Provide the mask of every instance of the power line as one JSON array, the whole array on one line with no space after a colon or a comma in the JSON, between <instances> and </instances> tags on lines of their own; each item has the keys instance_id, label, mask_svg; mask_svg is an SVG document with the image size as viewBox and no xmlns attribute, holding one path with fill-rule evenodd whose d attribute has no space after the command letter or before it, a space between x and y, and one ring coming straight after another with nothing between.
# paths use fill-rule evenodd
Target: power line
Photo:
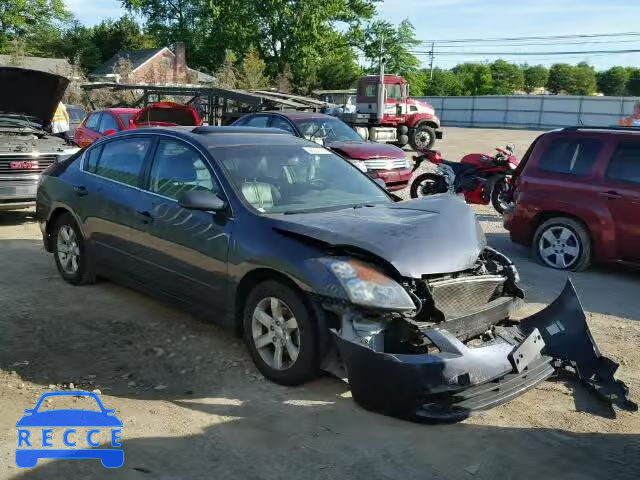
<instances>
[{"instance_id":1,"label":"power line","mask_svg":"<svg viewBox=\"0 0 640 480\"><path fill-rule=\"evenodd\" d=\"M547 36L510 37L494 38L478 38L456 39L435 39L423 40L418 43L423 44L428 44L439 41L448 43L479 42L512 41L527 41L536 40L559 39L597 38L607 38L625 36L640 36L640 32L622 32L620 33L586 34L561 35Z\"/></svg>"},{"instance_id":2,"label":"power line","mask_svg":"<svg viewBox=\"0 0 640 480\"><path fill-rule=\"evenodd\" d=\"M635 39L617 40L592 41L586 40L575 42L535 43L514 43L494 44L490 47L527 46L557 46L574 45L597 44L627 43L633 43L640 42L640 39L634 38ZM456 44L438 43L438 48L466 48L466 46Z\"/></svg>"},{"instance_id":3,"label":"power line","mask_svg":"<svg viewBox=\"0 0 640 480\"><path fill-rule=\"evenodd\" d=\"M627 49L623 50L601 50L579 51L549 52L462 52L440 51L436 52L426 51L411 51L409 52L415 55L444 55L467 56L539 56L543 55L548 56L579 55L613 54L619 54L640 53L640 49Z\"/></svg>"}]
</instances>

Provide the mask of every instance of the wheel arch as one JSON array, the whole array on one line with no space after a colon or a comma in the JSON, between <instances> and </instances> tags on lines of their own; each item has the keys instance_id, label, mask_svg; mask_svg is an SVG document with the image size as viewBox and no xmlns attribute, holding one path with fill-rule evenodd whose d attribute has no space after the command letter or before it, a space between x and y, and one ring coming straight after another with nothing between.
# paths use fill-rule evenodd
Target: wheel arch
<instances>
[{"instance_id":1,"label":"wheel arch","mask_svg":"<svg viewBox=\"0 0 640 480\"><path fill-rule=\"evenodd\" d=\"M320 304L300 282L285 274L272 268L266 267L260 267L247 272L242 278L238 284L236 291L233 308L234 308L234 329L236 334L240 336L243 334L243 322L244 306L250 293L255 286L265 281L271 280L278 281L291 288L301 295L302 300L315 319L317 324L320 343L318 346L318 353L321 359L329 349L329 335L322 334L323 330L327 332L329 325L337 327L335 318L331 318L329 313L322 308Z\"/></svg>"},{"instance_id":2,"label":"wheel arch","mask_svg":"<svg viewBox=\"0 0 640 480\"><path fill-rule=\"evenodd\" d=\"M53 251L53 245L52 243L53 239L52 234L53 234L52 230L53 226L58 218L65 214L68 214L72 216L84 236L84 233L82 227L77 218L73 213L69 207L62 205L58 205L52 209L50 213L46 222L45 233L45 248L47 252L52 253Z\"/></svg>"}]
</instances>

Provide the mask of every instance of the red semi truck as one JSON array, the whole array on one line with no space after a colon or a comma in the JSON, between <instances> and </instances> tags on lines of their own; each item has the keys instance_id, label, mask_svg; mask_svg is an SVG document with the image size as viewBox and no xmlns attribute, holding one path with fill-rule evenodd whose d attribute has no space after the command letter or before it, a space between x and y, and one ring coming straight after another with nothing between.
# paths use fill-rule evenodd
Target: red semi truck
<instances>
[{"instance_id":1,"label":"red semi truck","mask_svg":"<svg viewBox=\"0 0 640 480\"><path fill-rule=\"evenodd\" d=\"M341 112L336 115L356 130L364 138L372 141L395 144L401 147L408 144L415 150L431 149L436 139L442 139L442 132L439 119L436 115L434 108L429 104L409 97L409 85L403 77L394 75L370 75L362 78L358 81L356 101L356 109L354 113Z\"/></svg>"}]
</instances>

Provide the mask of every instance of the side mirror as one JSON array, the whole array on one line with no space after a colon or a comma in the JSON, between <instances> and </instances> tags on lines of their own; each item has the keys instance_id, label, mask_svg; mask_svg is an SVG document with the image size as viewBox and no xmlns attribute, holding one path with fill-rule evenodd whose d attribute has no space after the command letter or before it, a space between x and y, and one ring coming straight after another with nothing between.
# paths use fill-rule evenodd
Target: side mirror
<instances>
[{"instance_id":1,"label":"side mirror","mask_svg":"<svg viewBox=\"0 0 640 480\"><path fill-rule=\"evenodd\" d=\"M191 210L204 211L209 211L218 212L224 210L227 206L226 202L215 194L207 190L197 190L183 193L178 199L179 205L183 208Z\"/></svg>"},{"instance_id":2,"label":"side mirror","mask_svg":"<svg viewBox=\"0 0 640 480\"><path fill-rule=\"evenodd\" d=\"M108 129L102 134L105 136L109 136L114 134L118 132L117 131L113 129Z\"/></svg>"},{"instance_id":3,"label":"side mirror","mask_svg":"<svg viewBox=\"0 0 640 480\"><path fill-rule=\"evenodd\" d=\"M386 184L383 179L379 178L375 178L374 181L382 188L386 190Z\"/></svg>"}]
</instances>

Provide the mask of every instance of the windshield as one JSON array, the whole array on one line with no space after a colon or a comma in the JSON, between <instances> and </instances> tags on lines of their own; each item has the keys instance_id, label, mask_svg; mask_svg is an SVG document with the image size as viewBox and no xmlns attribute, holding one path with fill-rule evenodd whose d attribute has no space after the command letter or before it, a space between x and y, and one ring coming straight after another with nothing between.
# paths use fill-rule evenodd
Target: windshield
<instances>
[{"instance_id":1,"label":"windshield","mask_svg":"<svg viewBox=\"0 0 640 480\"><path fill-rule=\"evenodd\" d=\"M321 144L335 142L362 142L363 140L353 129L343 122L337 119L329 118L303 118L293 120L302 135L307 139Z\"/></svg>"},{"instance_id":2,"label":"windshield","mask_svg":"<svg viewBox=\"0 0 640 480\"><path fill-rule=\"evenodd\" d=\"M125 128L128 128L130 119L134 115L132 114L118 114L118 116Z\"/></svg>"},{"instance_id":3,"label":"windshield","mask_svg":"<svg viewBox=\"0 0 640 480\"><path fill-rule=\"evenodd\" d=\"M364 204L383 203L392 203L391 198L371 180L345 160L321 147L297 145L243 145L230 147L212 147L212 154L225 170L229 180L244 200L261 213L302 213L319 210L360 206Z\"/></svg>"}]
</instances>

